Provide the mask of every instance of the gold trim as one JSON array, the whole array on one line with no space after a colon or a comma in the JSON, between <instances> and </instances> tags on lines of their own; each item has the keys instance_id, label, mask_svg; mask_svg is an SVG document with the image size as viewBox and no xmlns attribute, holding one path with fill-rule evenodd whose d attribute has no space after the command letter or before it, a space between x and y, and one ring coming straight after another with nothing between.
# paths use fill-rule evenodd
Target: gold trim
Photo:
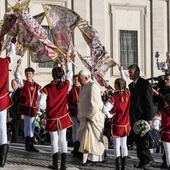
<instances>
[{"instance_id":1,"label":"gold trim","mask_svg":"<svg viewBox=\"0 0 170 170\"><path fill-rule=\"evenodd\" d=\"M68 115L70 118L72 120L68 112L67 114L60 117L58 118L54 118L52 119L46 118L46 120L58 120L62 118L67 116Z\"/></svg>"},{"instance_id":2,"label":"gold trim","mask_svg":"<svg viewBox=\"0 0 170 170\"><path fill-rule=\"evenodd\" d=\"M125 127L129 125L129 123L128 123L124 125L121 125L111 124L118 127Z\"/></svg>"}]
</instances>

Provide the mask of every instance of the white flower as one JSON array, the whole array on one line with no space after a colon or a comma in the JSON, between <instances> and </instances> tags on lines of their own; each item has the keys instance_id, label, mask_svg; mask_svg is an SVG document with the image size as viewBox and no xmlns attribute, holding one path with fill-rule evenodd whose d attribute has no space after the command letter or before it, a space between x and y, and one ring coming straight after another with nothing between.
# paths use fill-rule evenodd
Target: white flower
<instances>
[{"instance_id":1,"label":"white flower","mask_svg":"<svg viewBox=\"0 0 170 170\"><path fill-rule=\"evenodd\" d=\"M140 120L138 121L134 124L133 129L135 133L140 135L141 137L145 135L150 129L150 126L147 121L143 120Z\"/></svg>"}]
</instances>

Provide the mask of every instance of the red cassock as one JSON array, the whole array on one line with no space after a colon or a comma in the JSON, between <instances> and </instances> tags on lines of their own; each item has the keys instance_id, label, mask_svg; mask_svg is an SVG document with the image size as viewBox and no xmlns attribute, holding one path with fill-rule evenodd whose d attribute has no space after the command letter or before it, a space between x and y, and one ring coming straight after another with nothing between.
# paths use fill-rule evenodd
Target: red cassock
<instances>
[{"instance_id":1,"label":"red cassock","mask_svg":"<svg viewBox=\"0 0 170 170\"><path fill-rule=\"evenodd\" d=\"M12 101L10 97L9 96L9 92L8 87L7 85L9 76L7 75L9 75L8 71L9 73L9 68L10 58L8 57L6 58L0 58L0 67L1 65L0 72L1 77L0 82L0 110L3 110L8 108L12 105Z\"/></svg>"},{"instance_id":2,"label":"red cassock","mask_svg":"<svg viewBox=\"0 0 170 170\"><path fill-rule=\"evenodd\" d=\"M162 125L161 130L162 128L161 133L161 141L166 142L170 142L170 106L165 106L165 107L158 112L158 113L162 118Z\"/></svg>"},{"instance_id":3,"label":"red cassock","mask_svg":"<svg viewBox=\"0 0 170 170\"><path fill-rule=\"evenodd\" d=\"M77 116L77 102L80 91L81 90L81 86L77 86L73 85L71 90L68 95L68 100L69 112L71 116Z\"/></svg>"},{"instance_id":4,"label":"red cassock","mask_svg":"<svg viewBox=\"0 0 170 170\"><path fill-rule=\"evenodd\" d=\"M68 128L68 127L72 126L73 123L68 112L68 106L67 101L68 93L68 89L70 85L69 81L67 79L66 81L62 83L62 88L57 88L55 83L53 82L52 82L41 89L41 92L45 93L47 95L46 104L46 131L57 131L59 127L62 129Z\"/></svg>"},{"instance_id":5,"label":"red cassock","mask_svg":"<svg viewBox=\"0 0 170 170\"><path fill-rule=\"evenodd\" d=\"M24 84L22 89L21 92L21 96L19 97L18 112L20 114L22 114L28 116L33 117L37 116L37 106L38 90L42 89L40 88L42 87L38 84L34 82L31 82L24 80L23 81Z\"/></svg>"},{"instance_id":6,"label":"red cassock","mask_svg":"<svg viewBox=\"0 0 170 170\"><path fill-rule=\"evenodd\" d=\"M129 114L130 100L130 94L124 94L126 93L124 91L122 91L120 96L120 91L116 92L108 99L113 103L114 107L110 111L113 116L111 126L111 134L116 137L122 137L128 135L130 132L131 127L130 126L130 118ZM121 96L125 101L122 101L121 103ZM128 99L126 100L125 100L125 96Z\"/></svg>"}]
</instances>

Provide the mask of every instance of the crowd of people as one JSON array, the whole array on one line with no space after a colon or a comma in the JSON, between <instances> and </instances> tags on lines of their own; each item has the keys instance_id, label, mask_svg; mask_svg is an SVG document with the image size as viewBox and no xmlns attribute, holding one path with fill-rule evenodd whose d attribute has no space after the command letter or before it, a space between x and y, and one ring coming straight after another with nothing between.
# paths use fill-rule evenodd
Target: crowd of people
<instances>
[{"instance_id":1,"label":"crowd of people","mask_svg":"<svg viewBox=\"0 0 170 170\"><path fill-rule=\"evenodd\" d=\"M105 91L102 95L99 87L91 78L91 73L86 70L81 70L77 75L73 75L70 58L66 57L64 62L52 69L52 80L46 86L42 87L33 80L35 70L31 67L25 68L25 80L21 77L19 69L22 62L20 58L17 62L17 66L14 72L14 79L10 82L13 89L11 95L7 87L9 63L15 60L15 46L16 38L12 38L10 48L5 58L0 57L0 63L2 75L0 86L0 168L5 165L9 147L7 140L7 130L6 126L7 110L12 118L12 135L11 142L17 142L17 138L20 128L23 132L25 140L25 150L29 152L40 152L34 146L35 138L42 142L43 141L40 135L39 123L38 118L42 120L43 133L48 132L51 144L52 164L47 168L58 170L59 168L58 161L60 151L61 155L61 161L60 170L66 170L67 164L67 130L72 128L72 139L74 148L72 152L73 157L82 159L82 166L88 166L96 162L100 162L105 161L105 147L103 139L106 119L109 122L108 133L113 139L114 148L115 166L116 170L127 170L128 148L128 139L131 135L136 146L137 156L139 159L139 163L134 165L135 168L145 169L150 167L155 162L149 149L144 149L142 143L146 140L146 136L141 136L133 132L133 127L136 122L140 120L145 120L153 129L152 121L155 114L153 108L153 101L158 104L158 111L157 116L161 118L160 132L164 150L162 167L170 168L170 129L170 124L168 120L170 119L170 95L169 91L170 87L170 74L164 75L164 86L156 89L152 87L148 80L143 79L140 75L140 68L135 63L128 68L129 77L132 82L128 85L124 72L123 67L119 67L120 73L120 78L117 78L114 83L114 91ZM0 44L1 51L2 44Z\"/></svg>"}]
</instances>

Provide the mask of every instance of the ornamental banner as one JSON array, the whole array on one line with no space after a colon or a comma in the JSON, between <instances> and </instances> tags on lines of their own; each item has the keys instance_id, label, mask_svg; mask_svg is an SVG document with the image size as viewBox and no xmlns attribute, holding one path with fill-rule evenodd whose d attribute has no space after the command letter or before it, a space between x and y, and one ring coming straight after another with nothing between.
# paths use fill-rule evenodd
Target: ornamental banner
<instances>
[{"instance_id":1,"label":"ornamental banner","mask_svg":"<svg viewBox=\"0 0 170 170\"><path fill-rule=\"evenodd\" d=\"M9 31L13 26L15 23L17 18L15 18L17 17L11 14L5 14L3 19L3 23L1 24L0 31L0 43L3 39L4 41L4 37Z\"/></svg>"},{"instance_id":2,"label":"ornamental banner","mask_svg":"<svg viewBox=\"0 0 170 170\"><path fill-rule=\"evenodd\" d=\"M95 70L95 69L99 71L104 75L107 71L109 67L112 67L118 64L108 55L108 54L105 50L104 45L103 47L99 38L99 36L96 30L90 25L89 25L87 21L83 20L81 20L77 25L82 34L84 39L90 48L92 53L92 55L88 58L88 62L90 62L90 64L93 70Z\"/></svg>"},{"instance_id":3,"label":"ornamental banner","mask_svg":"<svg viewBox=\"0 0 170 170\"><path fill-rule=\"evenodd\" d=\"M32 17L40 24L41 24L45 16L45 13L43 12L34 16Z\"/></svg>"},{"instance_id":4,"label":"ornamental banner","mask_svg":"<svg viewBox=\"0 0 170 170\"><path fill-rule=\"evenodd\" d=\"M8 11L10 13L9 17L13 16L17 19L14 25L10 26L10 22L6 22L6 20L4 20L5 26L6 27L10 30L9 33L10 36L17 36L17 46L16 44L17 50L17 54L21 55L22 56L24 55L26 50L29 49L31 56L32 61L35 62L44 62L54 60L58 57L58 53L59 51L55 45L47 38L48 36L46 30L38 23L42 21L39 16L40 21L36 21L29 13L28 11L28 7L30 0L19 0L16 4L15 6L9 8ZM0 33L2 36L7 33L7 31L3 33L3 30L6 30L5 29L1 29L1 33Z\"/></svg>"},{"instance_id":5,"label":"ornamental banner","mask_svg":"<svg viewBox=\"0 0 170 170\"><path fill-rule=\"evenodd\" d=\"M97 31L77 14L73 11L67 8L61 6L53 5L43 5L44 13L38 14L37 16L32 17L28 11L28 7L30 0L19 0L16 5L8 9L10 13L8 17L4 17L4 21L1 27L0 38L3 39L4 35L8 33L8 41L12 36L17 36L17 54L23 57L27 49L30 51L32 62L45 62L53 60L54 61L63 59L63 57L68 56L73 59L75 55L75 49L73 45L72 35L75 28L77 26L81 32L84 39L89 47L91 51L91 56L83 57L78 53L78 55L83 64L89 69L100 85L105 87L109 89L110 87L105 80L104 76L110 67L117 65L117 63L109 56L101 42L98 35ZM48 39L49 36L47 31L40 25L44 17L44 14L46 15L47 21L50 28L54 43Z\"/></svg>"},{"instance_id":6,"label":"ornamental banner","mask_svg":"<svg viewBox=\"0 0 170 170\"><path fill-rule=\"evenodd\" d=\"M81 19L79 15L73 11L67 8L61 6L53 5L49 5L45 4L44 6L43 4L43 9L44 9L49 26L51 30L52 35L54 40L55 45L67 56L68 56L73 59L75 56L75 50L73 45L72 36L74 29L80 19Z\"/></svg>"},{"instance_id":7,"label":"ornamental banner","mask_svg":"<svg viewBox=\"0 0 170 170\"><path fill-rule=\"evenodd\" d=\"M29 14L27 10L23 10L21 11L15 11L14 14L19 19L18 23L19 23L18 39L17 39L19 44L24 47L26 47L29 49L31 56L32 61L35 62L44 62L54 60L58 57L58 53L57 48L47 37L47 33L43 27Z\"/></svg>"},{"instance_id":8,"label":"ornamental banner","mask_svg":"<svg viewBox=\"0 0 170 170\"><path fill-rule=\"evenodd\" d=\"M109 90L113 88L106 82L106 81L104 77L104 75L101 71L100 68L94 67L93 68L90 61L89 63L89 59L88 61L87 57L83 57L77 52L78 55L81 61L85 66L91 73L95 78L98 83L102 86L103 86Z\"/></svg>"},{"instance_id":9,"label":"ornamental banner","mask_svg":"<svg viewBox=\"0 0 170 170\"><path fill-rule=\"evenodd\" d=\"M24 46L19 43L19 41L17 41L16 44L16 54L22 57L24 56L26 51L27 51L28 47L29 46L25 44ZM44 11L43 13L41 13L32 17L35 19L39 24L41 24L45 16L45 15ZM22 35L26 35L26 30L25 29L21 29L19 35L20 35L22 36L18 36L18 39L25 36ZM33 58L32 60L34 60ZM21 28L21 25L20 26Z\"/></svg>"},{"instance_id":10,"label":"ornamental banner","mask_svg":"<svg viewBox=\"0 0 170 170\"><path fill-rule=\"evenodd\" d=\"M27 10L30 2L30 0L18 0L18 1L14 6L10 6L7 10L7 12L15 10L13 11L17 10L21 10L19 11L26 10ZM8 3L8 5L9 5L9 4Z\"/></svg>"}]
</instances>

